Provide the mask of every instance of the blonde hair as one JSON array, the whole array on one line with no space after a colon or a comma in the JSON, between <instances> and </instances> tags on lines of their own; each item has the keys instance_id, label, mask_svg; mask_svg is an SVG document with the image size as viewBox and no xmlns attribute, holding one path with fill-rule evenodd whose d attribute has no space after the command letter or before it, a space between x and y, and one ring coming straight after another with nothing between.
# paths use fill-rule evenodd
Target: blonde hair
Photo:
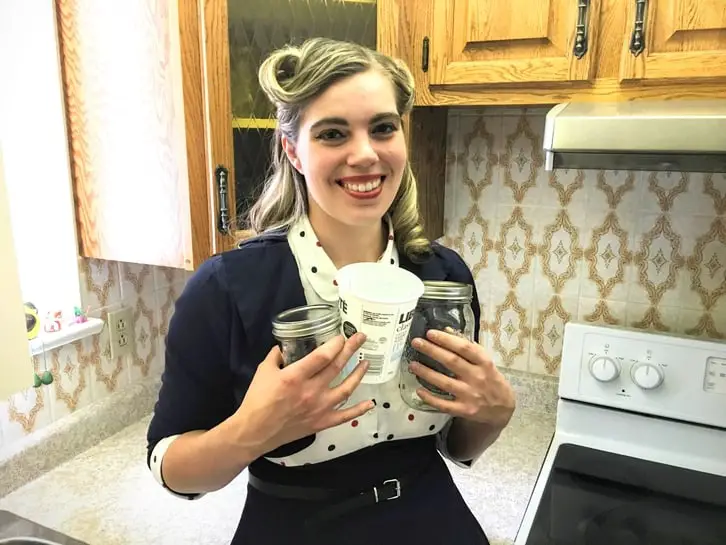
<instances>
[{"instance_id":1,"label":"blonde hair","mask_svg":"<svg viewBox=\"0 0 726 545\"><path fill-rule=\"evenodd\" d=\"M271 53L262 64L258 73L261 88L276 108L277 120L271 170L260 196L247 213L249 230L238 233L244 238L271 230L290 226L307 213L307 189L303 176L291 165L280 140L283 135L293 142L297 142L301 117L305 107L334 83L344 78L374 69L379 71L390 79L395 88L398 114L403 116L411 111L414 98L414 78L403 62L357 44L324 38L312 38L298 47L288 46ZM410 259L417 260L431 251L431 243L423 234L418 206L417 185L410 165L407 161L399 189L388 211L396 234L396 244Z\"/></svg>"}]
</instances>

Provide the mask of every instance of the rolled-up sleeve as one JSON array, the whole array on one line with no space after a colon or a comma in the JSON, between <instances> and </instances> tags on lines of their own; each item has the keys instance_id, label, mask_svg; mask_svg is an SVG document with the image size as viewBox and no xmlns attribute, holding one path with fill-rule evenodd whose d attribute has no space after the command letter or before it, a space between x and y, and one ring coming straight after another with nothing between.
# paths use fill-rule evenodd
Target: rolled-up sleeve
<instances>
[{"instance_id":1,"label":"rolled-up sleeve","mask_svg":"<svg viewBox=\"0 0 726 545\"><path fill-rule=\"evenodd\" d=\"M211 429L233 414L235 409L234 379L230 367L230 337L236 314L225 285L221 258L214 257L204 263L190 279L176 302L165 343L165 364L158 397L147 433L147 463L157 481L165 486L161 472L161 462L164 453L176 436L190 431ZM201 494L175 494L193 500Z\"/></svg>"}]
</instances>

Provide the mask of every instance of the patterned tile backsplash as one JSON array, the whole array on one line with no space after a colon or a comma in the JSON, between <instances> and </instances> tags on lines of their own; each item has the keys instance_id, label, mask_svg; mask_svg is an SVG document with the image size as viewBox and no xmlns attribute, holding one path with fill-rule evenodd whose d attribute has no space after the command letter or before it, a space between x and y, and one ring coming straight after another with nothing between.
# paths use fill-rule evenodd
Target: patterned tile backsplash
<instances>
[{"instance_id":1,"label":"patterned tile backsplash","mask_svg":"<svg viewBox=\"0 0 726 545\"><path fill-rule=\"evenodd\" d=\"M129 305L134 311L135 346L132 355L111 359L108 332L105 328L100 334L59 348L32 358L36 373L50 370L54 379L52 384L33 389L29 378L29 388L12 396L7 402L0 402L0 450L5 446L127 386L154 375L160 375L163 368L164 340L176 298L180 295L189 274L181 270L89 259L81 259L81 284L84 308L90 308L90 315L106 320L108 312Z\"/></svg>"},{"instance_id":2,"label":"patterned tile backsplash","mask_svg":"<svg viewBox=\"0 0 726 545\"><path fill-rule=\"evenodd\" d=\"M594 171L545 172L542 142L546 111L511 109L453 110L449 111L445 205L445 233L441 242L459 251L474 273L482 309L481 338L499 366L544 375L558 375L564 326L570 320L617 325L719 339L726 339L726 175L673 172Z\"/></svg>"}]
</instances>

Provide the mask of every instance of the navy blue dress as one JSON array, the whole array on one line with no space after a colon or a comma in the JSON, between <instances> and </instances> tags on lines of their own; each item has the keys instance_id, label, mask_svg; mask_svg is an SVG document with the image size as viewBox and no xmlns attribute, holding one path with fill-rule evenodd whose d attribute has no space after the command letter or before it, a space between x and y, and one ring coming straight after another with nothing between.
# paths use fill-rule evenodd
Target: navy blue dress
<instances>
[{"instance_id":1,"label":"navy blue dress","mask_svg":"<svg viewBox=\"0 0 726 545\"><path fill-rule=\"evenodd\" d=\"M192 430L210 429L231 416L240 405L258 366L275 343L271 329L272 316L286 309L307 304L297 266L284 232L267 234L246 242L242 247L210 258L192 276L178 299L166 341L166 359L161 388L147 435L149 456L160 439ZM297 467L282 467L262 457L249 464L249 473L264 481L301 487L330 488L354 494L401 475L417 475L397 499L362 508L311 529L305 522L329 502L278 498L249 487L241 518L231 545L375 545L412 544L473 545L488 544L487 538L460 494L437 447L435 435L417 438L388 441L324 462ZM422 263L413 263L401 252L399 265L425 280L450 280L474 284L471 272L457 253L434 242L432 256ZM314 440L314 435L280 447L267 455L273 457L301 451ZM481 315L475 289L472 305L477 325Z\"/></svg>"}]
</instances>

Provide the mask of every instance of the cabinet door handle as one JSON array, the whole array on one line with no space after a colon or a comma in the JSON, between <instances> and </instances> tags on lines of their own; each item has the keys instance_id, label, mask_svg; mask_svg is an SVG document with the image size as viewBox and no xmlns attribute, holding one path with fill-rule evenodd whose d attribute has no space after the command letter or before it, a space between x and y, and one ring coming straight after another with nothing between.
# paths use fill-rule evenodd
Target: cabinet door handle
<instances>
[{"instance_id":1,"label":"cabinet door handle","mask_svg":"<svg viewBox=\"0 0 726 545\"><path fill-rule=\"evenodd\" d=\"M578 19L576 28L575 45L574 43L573 53L577 59L581 59L588 51L588 24L589 0L578 0Z\"/></svg>"},{"instance_id":2,"label":"cabinet door handle","mask_svg":"<svg viewBox=\"0 0 726 545\"><path fill-rule=\"evenodd\" d=\"M217 229L220 234L224 235L228 235L230 231L230 218L228 204L228 169L222 165L219 165L215 170L215 176L218 194L218 204L219 208L218 212Z\"/></svg>"},{"instance_id":3,"label":"cabinet door handle","mask_svg":"<svg viewBox=\"0 0 726 545\"><path fill-rule=\"evenodd\" d=\"M634 27L630 44L630 52L636 57L640 55L645 49L645 21L647 4L647 0L636 0L636 13Z\"/></svg>"}]
</instances>

